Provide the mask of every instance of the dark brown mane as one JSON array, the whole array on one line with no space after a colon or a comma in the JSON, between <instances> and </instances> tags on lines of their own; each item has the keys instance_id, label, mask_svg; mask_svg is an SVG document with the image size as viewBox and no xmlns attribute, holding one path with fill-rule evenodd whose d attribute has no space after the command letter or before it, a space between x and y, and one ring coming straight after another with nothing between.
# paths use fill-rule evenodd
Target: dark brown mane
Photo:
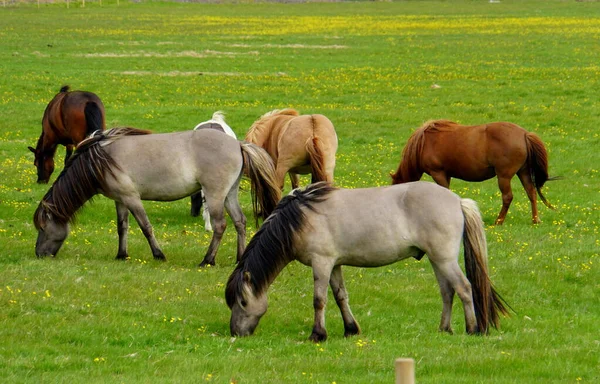
<instances>
[{"instance_id":1,"label":"dark brown mane","mask_svg":"<svg viewBox=\"0 0 600 384\"><path fill-rule=\"evenodd\" d=\"M124 128L120 129L114 129L104 132L97 132L81 142L61 173L40 203L34 215L34 225L39 230L45 220L46 214L51 214L56 222L64 224L75 219L77 211L100 190L104 188L107 172L111 174L120 167L114 161L104 150L100 144L109 140L113 140L121 136L147 134L151 132L132 128Z\"/></svg>"},{"instance_id":2,"label":"dark brown mane","mask_svg":"<svg viewBox=\"0 0 600 384\"><path fill-rule=\"evenodd\" d=\"M314 210L313 204L326 199L327 195L336 188L325 182L312 184L303 190L296 190L291 194L283 198L249 243L238 265L229 278L226 289L226 301L230 308L242 292L243 288L243 278L244 272L250 272L253 290L256 295L262 294L280 271L289 263L295 259L294 248L294 242L295 234L302 230L305 224L305 215L302 208Z\"/></svg>"}]
</instances>

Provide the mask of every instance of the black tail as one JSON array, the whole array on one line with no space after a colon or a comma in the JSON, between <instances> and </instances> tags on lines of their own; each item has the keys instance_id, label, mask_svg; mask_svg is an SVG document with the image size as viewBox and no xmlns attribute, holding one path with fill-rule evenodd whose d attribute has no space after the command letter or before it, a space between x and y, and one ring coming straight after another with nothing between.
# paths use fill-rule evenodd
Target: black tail
<instances>
[{"instance_id":1,"label":"black tail","mask_svg":"<svg viewBox=\"0 0 600 384\"><path fill-rule=\"evenodd\" d=\"M103 131L105 128L105 124L103 112L97 103L93 101L90 101L86 103L84 110L86 121L87 130L86 133L86 137L98 130Z\"/></svg>"}]
</instances>

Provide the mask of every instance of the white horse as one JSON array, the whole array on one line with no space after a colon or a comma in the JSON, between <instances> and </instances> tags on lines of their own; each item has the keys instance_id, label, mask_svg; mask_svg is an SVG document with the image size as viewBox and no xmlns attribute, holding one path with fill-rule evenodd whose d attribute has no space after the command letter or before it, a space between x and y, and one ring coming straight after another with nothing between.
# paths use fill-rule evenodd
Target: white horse
<instances>
[{"instance_id":1,"label":"white horse","mask_svg":"<svg viewBox=\"0 0 600 384\"><path fill-rule=\"evenodd\" d=\"M225 121L224 114L222 111L216 111L210 120L200 123L194 127L194 130L205 129L214 129L224 133L233 138L238 139L235 133L232 129ZM205 222L205 231L212 231L212 228L210 220L210 216L203 191L201 190L191 196L191 215L195 217L199 215L200 210L203 206L203 218Z\"/></svg>"}]
</instances>

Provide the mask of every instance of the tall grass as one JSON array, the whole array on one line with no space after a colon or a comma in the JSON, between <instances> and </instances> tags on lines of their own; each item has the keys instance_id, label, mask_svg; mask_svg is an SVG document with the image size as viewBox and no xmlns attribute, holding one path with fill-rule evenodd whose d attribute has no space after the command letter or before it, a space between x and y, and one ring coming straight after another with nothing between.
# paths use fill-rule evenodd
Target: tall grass
<instances>
[{"instance_id":1,"label":"tall grass","mask_svg":"<svg viewBox=\"0 0 600 384\"><path fill-rule=\"evenodd\" d=\"M596 382L600 377L598 324L600 320L599 146L598 119L600 4L595 2L539 1L464 1L428 1L283 4L214 4L86 2L85 9L76 3L31 4L9 3L0 9L0 248L0 376L3 382L74 382L357 383L392 382L395 357L414 357L419 383L481 383ZM165 264L153 261L147 242L132 219L129 262L113 261L117 248L114 203L101 196L85 207L56 259L35 259L32 214L49 185L36 185L32 154L25 148L36 143L45 106L63 84L97 93L105 103L108 126L126 125L166 132L190 129L219 109L227 112L227 121L240 138L260 115L275 108L294 107L302 113L323 113L335 123L340 142L336 172L337 185L352 188L390 184L389 173L397 166L403 145L414 129L430 118L447 118L469 125L505 119L541 135L550 153L550 173L566 179L547 183L543 190L557 211L540 207L541 225L531 226L529 202L517 180L513 182L515 197L504 227L491 226L502 205L495 179L481 183L451 182L454 192L478 201L486 223L492 281L517 313L486 337L466 336L461 305L454 306L454 336L437 333L442 301L429 263L410 260L379 269L344 269L352 307L364 333L344 340L342 321L331 297L327 314L329 341L316 345L307 341L312 325L312 276L309 268L294 263L284 270L269 291L269 309L253 337L232 340L228 333L229 312L224 301L224 286L235 262L235 230L228 228L214 268L197 269L211 239L200 218L189 217L189 201L144 204L168 260ZM246 216L252 215L248 189L240 193ZM63 148L58 148L56 174L62 168ZM249 237L257 230L249 224Z\"/></svg>"}]
</instances>

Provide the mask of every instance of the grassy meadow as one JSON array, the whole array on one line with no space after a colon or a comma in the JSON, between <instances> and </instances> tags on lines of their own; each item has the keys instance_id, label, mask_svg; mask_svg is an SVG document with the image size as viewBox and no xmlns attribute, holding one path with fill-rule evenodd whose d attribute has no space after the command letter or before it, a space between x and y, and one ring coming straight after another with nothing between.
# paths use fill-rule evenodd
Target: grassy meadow
<instances>
[{"instance_id":1,"label":"grassy meadow","mask_svg":"<svg viewBox=\"0 0 600 384\"><path fill-rule=\"evenodd\" d=\"M6 3L0 12L0 381L7 383L359 383L391 383L395 358L414 357L418 383L592 383L600 381L600 130L600 80L600 3L591 1L415 1L281 4L251 3L207 4L109 1L78 3ZM168 262L155 262L138 225L131 219L128 262L118 262L115 204L101 195L85 206L57 258L36 259L32 214L50 185L38 185L29 146L36 146L43 110L63 84L98 94L105 104L108 127L127 125L162 132L188 130L221 109L240 139L259 116L273 109L293 107L304 113L321 113L333 120L339 139L335 184L349 188L388 185L408 136L427 120L445 118L468 124L508 120L536 133L544 140L550 156L550 174L565 179L547 183L543 191L556 210L540 205L541 224L533 227L529 203L518 179L513 180L514 200L504 226L492 226L502 203L495 179L480 183L452 182L452 191L478 201L486 225L492 281L516 312L485 338L465 335L462 306L456 298L453 316L454 336L437 332L442 302L430 263L413 259L378 269L346 268L344 272L353 311L362 328L362 335L345 339L340 315L331 294L327 311L328 341L316 345L308 341L313 319L311 270L295 262L288 266L269 289L269 309L252 338L231 338L223 289L235 262L235 230L230 224L213 268L197 269L211 240L201 219L189 216L189 199L168 203L144 203ZM248 239L255 233L248 187L239 193L248 219ZM64 148L58 149L53 182L62 168Z\"/></svg>"}]
</instances>

